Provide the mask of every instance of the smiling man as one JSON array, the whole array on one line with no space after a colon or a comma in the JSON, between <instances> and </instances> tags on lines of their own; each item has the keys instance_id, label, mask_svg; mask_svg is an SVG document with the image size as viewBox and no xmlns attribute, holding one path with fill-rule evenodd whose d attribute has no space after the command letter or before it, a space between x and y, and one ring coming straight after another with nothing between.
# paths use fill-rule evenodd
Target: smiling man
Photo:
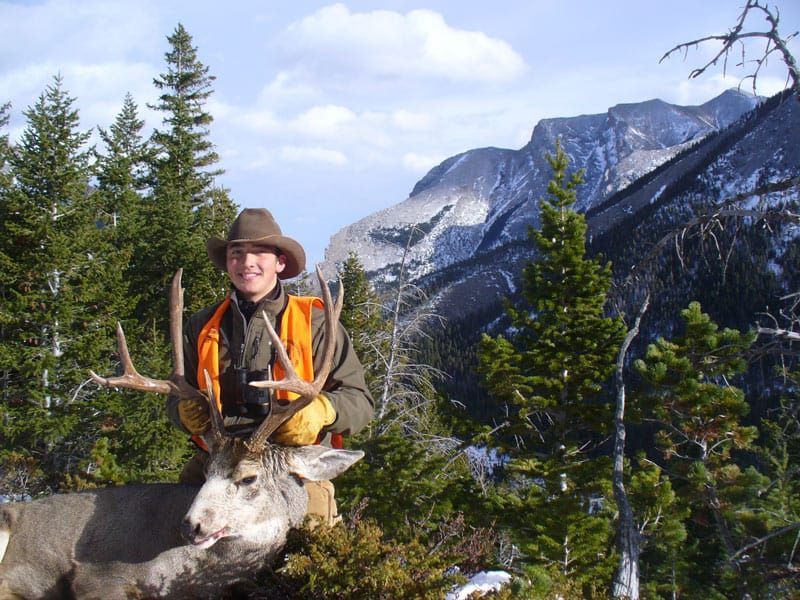
<instances>
[{"instance_id":1,"label":"smiling man","mask_svg":"<svg viewBox=\"0 0 800 600\"><path fill-rule=\"evenodd\" d=\"M203 370L209 371L216 398L220 400L226 427L230 432L249 433L263 421L269 410L270 391L247 385L252 381L273 379L276 356L264 319L266 315L280 336L300 376L310 381L318 369L324 340L324 316L320 299L287 294L281 281L298 275L305 269L305 252L298 242L284 235L270 212L264 209L244 209L235 220L226 239L212 238L207 241L207 251L212 263L227 273L233 287L231 293L220 303L206 308L191 316L183 330L186 380L197 389L205 389ZM366 385L362 366L343 327L338 322L333 365L322 391L314 401L283 424L270 438L273 443L296 446L319 443L341 448L341 436L359 431L371 420L374 411L373 400ZM210 428L209 408L205 402L171 396L166 402L171 422L194 437ZM330 482L308 483L310 514L330 523L335 521L337 511ZM202 483L206 456L201 452L185 466L180 481L187 483Z\"/></svg>"}]
</instances>

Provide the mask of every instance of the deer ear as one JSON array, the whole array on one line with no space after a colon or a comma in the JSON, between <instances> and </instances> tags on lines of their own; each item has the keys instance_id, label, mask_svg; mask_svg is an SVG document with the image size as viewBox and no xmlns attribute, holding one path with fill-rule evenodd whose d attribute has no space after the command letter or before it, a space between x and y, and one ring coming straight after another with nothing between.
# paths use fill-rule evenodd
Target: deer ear
<instances>
[{"instance_id":1,"label":"deer ear","mask_svg":"<svg viewBox=\"0 0 800 600\"><path fill-rule=\"evenodd\" d=\"M306 479L316 481L332 479L346 470L364 456L364 452L328 448L316 445L317 446L304 446L291 449L289 456L290 472Z\"/></svg>"}]
</instances>

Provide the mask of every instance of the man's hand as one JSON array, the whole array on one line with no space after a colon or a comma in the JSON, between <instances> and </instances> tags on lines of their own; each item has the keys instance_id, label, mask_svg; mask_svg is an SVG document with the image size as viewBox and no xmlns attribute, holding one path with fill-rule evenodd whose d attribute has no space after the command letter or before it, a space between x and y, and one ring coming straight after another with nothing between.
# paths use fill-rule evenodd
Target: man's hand
<instances>
[{"instance_id":1,"label":"man's hand","mask_svg":"<svg viewBox=\"0 0 800 600\"><path fill-rule=\"evenodd\" d=\"M178 413L181 422L191 435L197 435L202 434L209 430L210 426L210 419L209 406L205 400L197 398L186 398L178 401Z\"/></svg>"},{"instance_id":2,"label":"man's hand","mask_svg":"<svg viewBox=\"0 0 800 600\"><path fill-rule=\"evenodd\" d=\"M314 444L323 427L332 424L336 418L336 414L329 400L323 395L319 393L310 404L295 414L280 426L271 437L273 441L279 444L290 446L297 446Z\"/></svg>"}]
</instances>

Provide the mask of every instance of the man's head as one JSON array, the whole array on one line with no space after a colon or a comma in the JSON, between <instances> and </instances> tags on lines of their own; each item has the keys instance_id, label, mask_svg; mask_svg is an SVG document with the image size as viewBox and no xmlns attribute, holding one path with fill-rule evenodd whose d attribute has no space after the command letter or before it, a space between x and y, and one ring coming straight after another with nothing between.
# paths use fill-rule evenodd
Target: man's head
<instances>
[{"instance_id":1,"label":"man's head","mask_svg":"<svg viewBox=\"0 0 800 600\"><path fill-rule=\"evenodd\" d=\"M273 289L278 279L289 279L301 273L305 267L305 253L301 245L291 238L283 236L280 228L269 211L265 209L246 209L241 212L232 225L226 240L211 237L207 242L207 252L213 263L219 268L227 272L233 284L245 299L257 302Z\"/></svg>"}]
</instances>

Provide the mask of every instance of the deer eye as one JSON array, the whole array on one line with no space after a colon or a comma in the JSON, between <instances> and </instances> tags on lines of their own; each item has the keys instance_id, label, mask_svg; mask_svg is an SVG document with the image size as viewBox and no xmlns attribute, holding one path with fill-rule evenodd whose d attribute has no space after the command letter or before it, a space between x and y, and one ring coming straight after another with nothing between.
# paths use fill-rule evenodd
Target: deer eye
<instances>
[{"instance_id":1,"label":"deer eye","mask_svg":"<svg viewBox=\"0 0 800 600\"><path fill-rule=\"evenodd\" d=\"M251 476L243 477L243 478L239 480L238 484L241 485L248 486L253 484L257 480L257 476L253 475Z\"/></svg>"}]
</instances>

